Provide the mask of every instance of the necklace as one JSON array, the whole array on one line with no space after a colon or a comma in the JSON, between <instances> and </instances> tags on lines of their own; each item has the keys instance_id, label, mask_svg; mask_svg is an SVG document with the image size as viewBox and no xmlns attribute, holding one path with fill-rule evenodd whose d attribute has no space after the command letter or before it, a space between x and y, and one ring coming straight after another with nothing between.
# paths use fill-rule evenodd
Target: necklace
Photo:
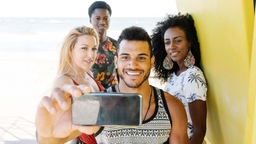
<instances>
[{"instance_id":1,"label":"necklace","mask_svg":"<svg viewBox=\"0 0 256 144\"><path fill-rule=\"evenodd\" d=\"M147 110L143 119L144 122L145 120L147 115L150 108L151 101L152 97L152 88L150 86L150 97Z\"/></svg>"},{"instance_id":2,"label":"necklace","mask_svg":"<svg viewBox=\"0 0 256 144\"><path fill-rule=\"evenodd\" d=\"M144 122L145 120L147 115L150 108L151 101L152 97L152 88L150 85L150 97L147 110L143 119ZM120 94L120 92L119 83L118 85L117 83L117 89Z\"/></svg>"}]
</instances>

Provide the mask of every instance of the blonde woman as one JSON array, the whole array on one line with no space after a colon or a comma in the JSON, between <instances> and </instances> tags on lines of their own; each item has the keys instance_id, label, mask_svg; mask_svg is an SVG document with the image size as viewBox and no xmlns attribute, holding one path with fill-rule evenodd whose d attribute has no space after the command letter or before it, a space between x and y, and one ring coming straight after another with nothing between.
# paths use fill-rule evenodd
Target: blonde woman
<instances>
[{"instance_id":1,"label":"blonde woman","mask_svg":"<svg viewBox=\"0 0 256 144\"><path fill-rule=\"evenodd\" d=\"M54 84L54 89L60 89L63 91L69 91L69 94L65 96L66 100L60 104L56 104L59 99L63 99L63 97L58 96L54 93L49 97L45 97L42 99L38 109L36 120L36 125L38 133L39 131L40 138L47 137L51 137L56 136L64 139L68 139L67 135L71 134L81 137L85 143L94 143L95 141L93 135L88 135L82 134L77 130L81 128L72 125L70 117L68 118L64 116L57 119L56 118L64 113L57 112L60 107L67 110L63 112L69 114L67 115L71 115L71 95L75 96L79 96L83 93L90 91L100 91L104 89L102 85L97 81L93 77L92 73L90 69L96 59L99 42L98 35L96 31L92 28L84 26L80 26L75 28L71 30L64 40L63 44L61 48L60 57L60 61L58 71L58 76ZM52 128L53 127L63 124L63 122L67 126L57 130ZM72 92L68 90L72 88Z\"/></svg>"}]
</instances>

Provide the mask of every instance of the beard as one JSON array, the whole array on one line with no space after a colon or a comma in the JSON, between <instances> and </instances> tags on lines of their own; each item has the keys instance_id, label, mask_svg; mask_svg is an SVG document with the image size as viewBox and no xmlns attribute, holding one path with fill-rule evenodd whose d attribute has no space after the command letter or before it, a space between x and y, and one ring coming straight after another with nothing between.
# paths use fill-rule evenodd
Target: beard
<instances>
[{"instance_id":1,"label":"beard","mask_svg":"<svg viewBox=\"0 0 256 144\"><path fill-rule=\"evenodd\" d=\"M150 75L150 68L145 74L142 79L143 80L138 81L136 80L132 81L127 78L125 80L124 72L117 70L118 80L119 81L123 81L127 87L132 88L138 88L146 81L147 81Z\"/></svg>"}]
</instances>

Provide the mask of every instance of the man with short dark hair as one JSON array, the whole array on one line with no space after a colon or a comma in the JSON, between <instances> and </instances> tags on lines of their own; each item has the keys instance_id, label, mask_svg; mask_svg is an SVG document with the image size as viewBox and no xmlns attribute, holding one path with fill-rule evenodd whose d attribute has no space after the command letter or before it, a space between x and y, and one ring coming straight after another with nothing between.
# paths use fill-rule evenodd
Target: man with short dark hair
<instances>
[{"instance_id":1,"label":"man with short dark hair","mask_svg":"<svg viewBox=\"0 0 256 144\"><path fill-rule=\"evenodd\" d=\"M94 1L96 2L92 3L88 10L88 14L90 19L90 23L92 24L93 28L95 28L98 33L100 42L98 50L97 58L94 65L93 65L91 69L96 80L100 81L102 85L106 88L107 88L117 83L115 71L114 61L114 57L116 52L117 41L112 38L107 36L107 31L109 28L110 20L112 12L111 8L106 2L102 1Z\"/></svg>"}]
</instances>

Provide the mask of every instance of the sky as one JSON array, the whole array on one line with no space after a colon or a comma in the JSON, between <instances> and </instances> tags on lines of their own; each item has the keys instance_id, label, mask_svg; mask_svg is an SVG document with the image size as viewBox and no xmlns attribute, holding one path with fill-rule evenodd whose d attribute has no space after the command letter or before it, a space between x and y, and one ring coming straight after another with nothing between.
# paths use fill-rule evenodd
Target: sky
<instances>
[{"instance_id":1,"label":"sky","mask_svg":"<svg viewBox=\"0 0 256 144\"><path fill-rule=\"evenodd\" d=\"M90 4L96 0L0 0L0 17L88 17L87 11ZM112 17L162 17L168 14L173 14L177 13L176 0L104 0L112 7Z\"/></svg>"}]
</instances>

